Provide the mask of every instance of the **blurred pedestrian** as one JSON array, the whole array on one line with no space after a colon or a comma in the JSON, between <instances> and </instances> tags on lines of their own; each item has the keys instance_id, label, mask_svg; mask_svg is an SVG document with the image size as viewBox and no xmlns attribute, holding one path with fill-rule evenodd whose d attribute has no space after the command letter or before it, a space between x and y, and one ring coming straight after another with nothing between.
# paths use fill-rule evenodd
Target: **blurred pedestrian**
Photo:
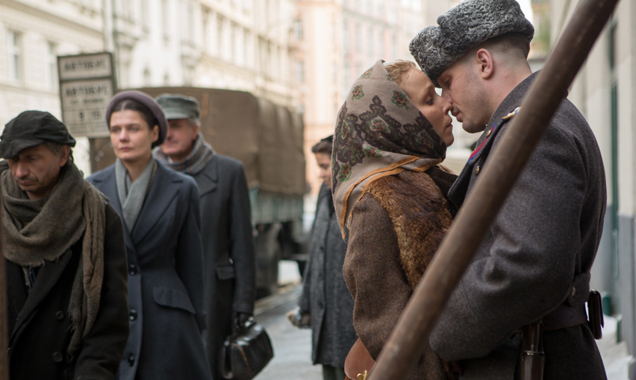
<instances>
[{"instance_id":1,"label":"blurred pedestrian","mask_svg":"<svg viewBox=\"0 0 636 380\"><path fill-rule=\"evenodd\" d=\"M318 198L311 242L309 262L305 270L302 295L299 301L299 308L287 315L291 322L298 327L312 327L312 359L314 364L323 364L323 380L344 380L344 363L348 353L357 338L353 325L353 299L346 286L342 272L346 248L346 244L340 232L331 193L331 158L333 142L333 136L329 136L320 141L312 147L320 172L320 176L323 181Z\"/></svg>"},{"instance_id":2,"label":"blurred pedestrian","mask_svg":"<svg viewBox=\"0 0 636 380\"><path fill-rule=\"evenodd\" d=\"M2 201L3 250L8 301L8 310L10 378L14 380L112 379L120 362L128 334L128 320L126 282L126 255L121 220L106 198L87 182L72 160L72 148L76 144L65 125L48 112L25 111L9 122L0 138L0 155L5 160L0 162Z\"/></svg>"},{"instance_id":3,"label":"blurred pedestrian","mask_svg":"<svg viewBox=\"0 0 636 380\"><path fill-rule=\"evenodd\" d=\"M564 95L559 108L475 254L472 261L448 302L429 338L432 348L445 360L461 361L466 379L530 379L527 370L539 369L545 379L606 379L604 368L591 328L601 329L600 321L588 323L585 307L589 294L590 272L601 237L606 205L606 187L602 158L592 130L576 107ZM489 153L502 143L508 127L537 75L532 73L527 59L534 30L515 0L470 0L461 3L438 18L438 25L425 28L411 43L411 51L421 67L442 90L442 96L452 103L452 111L467 132L483 132L475 150L449 194L451 201L459 208L483 169L490 164ZM594 301L589 309L591 318L602 313Z\"/></svg>"},{"instance_id":4,"label":"blurred pedestrian","mask_svg":"<svg viewBox=\"0 0 636 380\"><path fill-rule=\"evenodd\" d=\"M450 114L450 103L438 95L432 82L412 62L400 61L385 63L379 61L357 79L339 113L334 137L333 175L335 208L343 234L348 230L348 243L343 272L345 280L354 299L353 321L356 333L375 361L388 339L408 301L451 223L454 209L446 197L446 192L457 177L439 166L445 157L446 150L454 141ZM429 379L444 380L455 376L430 348L426 347L416 367L408 374L407 379ZM347 373L354 378L356 374Z\"/></svg>"},{"instance_id":5,"label":"blurred pedestrian","mask_svg":"<svg viewBox=\"0 0 636 380\"><path fill-rule=\"evenodd\" d=\"M171 168L193 177L199 187L204 257L204 309L207 314L207 327L206 340L209 362L215 378L222 379L219 363L219 353L225 339L238 327L243 325L252 316L256 294L255 283L255 257L248 189L244 167L240 161L215 153L200 131L200 109L198 101L194 98L176 94L163 94L156 98L165 113L168 121L168 127L165 142L153 151L156 159Z\"/></svg>"},{"instance_id":6,"label":"blurred pedestrian","mask_svg":"<svg viewBox=\"0 0 636 380\"><path fill-rule=\"evenodd\" d=\"M128 380L211 379L212 375L206 358L201 334L205 324L202 307L203 275L202 247L200 231L199 198L196 183L189 177L166 168L152 157L152 147L160 145L166 135L167 123L163 112L154 99L144 93L136 91L124 91L116 95L107 106L106 118L114 151L117 159L115 164L87 178L109 198L123 219L128 257L128 267L130 335L118 373L118 378Z\"/></svg>"}]
</instances>

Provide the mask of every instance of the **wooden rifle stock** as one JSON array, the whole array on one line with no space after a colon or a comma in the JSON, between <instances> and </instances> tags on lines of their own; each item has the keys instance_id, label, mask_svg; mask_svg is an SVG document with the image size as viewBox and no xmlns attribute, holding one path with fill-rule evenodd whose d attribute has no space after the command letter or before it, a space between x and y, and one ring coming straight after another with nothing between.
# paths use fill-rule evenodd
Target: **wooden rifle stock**
<instances>
[{"instance_id":1,"label":"wooden rifle stock","mask_svg":"<svg viewBox=\"0 0 636 380\"><path fill-rule=\"evenodd\" d=\"M612 13L619 0L582 0L563 33L541 72L524 99L521 109L492 153L490 159L458 214L452 226L413 294L390 337L379 356L368 380L402 380L421 356L424 346L447 301L470 262L475 251L497 214L560 104L566 92Z\"/></svg>"}]
</instances>

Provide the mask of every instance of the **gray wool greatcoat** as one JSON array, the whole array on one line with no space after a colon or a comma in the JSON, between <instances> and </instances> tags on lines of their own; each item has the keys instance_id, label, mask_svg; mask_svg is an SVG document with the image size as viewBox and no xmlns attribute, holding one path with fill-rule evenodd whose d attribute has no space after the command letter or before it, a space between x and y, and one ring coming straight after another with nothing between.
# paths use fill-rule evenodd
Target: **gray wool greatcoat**
<instances>
[{"instance_id":1,"label":"gray wool greatcoat","mask_svg":"<svg viewBox=\"0 0 636 380\"><path fill-rule=\"evenodd\" d=\"M310 257L305 272L302 295L299 301L299 309L311 313L312 335L312 359L314 364L321 364L336 367L344 367L344 362L349 351L357 338L353 323L353 314L354 300L349 292L343 277L343 266L347 246L341 234L333 204L331 200L331 190L323 185L319 194L310 249Z\"/></svg>"},{"instance_id":2,"label":"gray wool greatcoat","mask_svg":"<svg viewBox=\"0 0 636 380\"><path fill-rule=\"evenodd\" d=\"M193 176L199 188L204 260L204 309L207 314L207 329L206 340L210 364L215 378L221 378L218 366L219 351L226 337L232 333L232 313L237 312L249 314L253 313L256 292L255 287L255 258L250 205L247 182L242 163L230 157L214 154L203 170Z\"/></svg>"},{"instance_id":3,"label":"gray wool greatcoat","mask_svg":"<svg viewBox=\"0 0 636 380\"><path fill-rule=\"evenodd\" d=\"M122 226L119 216L110 204L105 204L104 275L101 293L100 310L94 325L77 352L70 358L66 351L71 338L71 322L68 310L71 291L82 250L82 238L55 262L48 262L39 270L31 292L27 295L22 267L5 259L5 266L8 302L7 306L8 312L10 376L11 380L69 380L74 379L111 380L118 368L128 336L128 309L126 291L126 279L127 267Z\"/></svg>"},{"instance_id":4,"label":"gray wool greatcoat","mask_svg":"<svg viewBox=\"0 0 636 380\"><path fill-rule=\"evenodd\" d=\"M443 359L460 362L464 370L462 379L517 380L520 338L516 330L545 316L561 305L566 308L582 308L588 296L590 272L601 236L606 200L606 188L602 158L592 130L573 104L564 98L544 136L512 190L463 277L450 299L430 337L431 346ZM545 365L545 380L570 379L606 379L603 364L590 329L585 323L544 333ZM480 171L489 164L488 157L494 145L500 143L509 123L502 118L517 108L537 74L533 74L516 87L502 102L492 117L477 145L483 145L465 167L448 196L458 207L471 190Z\"/></svg>"},{"instance_id":5,"label":"gray wool greatcoat","mask_svg":"<svg viewBox=\"0 0 636 380\"><path fill-rule=\"evenodd\" d=\"M155 176L132 232L124 228L125 239L128 256L128 287L130 334L116 378L124 380L145 379L162 380L185 379L212 379L211 372L206 358L201 334L205 323L202 309L203 271L198 189L192 178L166 168L158 162ZM108 197L116 210L121 216L121 205L117 191L114 165L91 176L87 179Z\"/></svg>"}]
</instances>

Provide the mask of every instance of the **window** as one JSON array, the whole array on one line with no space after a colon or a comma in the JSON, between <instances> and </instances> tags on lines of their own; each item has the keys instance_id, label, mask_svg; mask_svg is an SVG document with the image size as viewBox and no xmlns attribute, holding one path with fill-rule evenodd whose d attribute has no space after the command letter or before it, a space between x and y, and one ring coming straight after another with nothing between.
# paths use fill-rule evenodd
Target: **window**
<instances>
[{"instance_id":1,"label":"window","mask_svg":"<svg viewBox=\"0 0 636 380\"><path fill-rule=\"evenodd\" d=\"M20 33L13 31L9 31L8 36L8 46L7 50L8 54L9 78L11 81L18 82L22 80L23 73L22 72L22 61L23 57L22 46L22 36Z\"/></svg>"},{"instance_id":2,"label":"window","mask_svg":"<svg viewBox=\"0 0 636 380\"><path fill-rule=\"evenodd\" d=\"M170 30L170 22L169 1L167 0L162 0L162 27L164 34L164 39L168 40L171 33Z\"/></svg>"},{"instance_id":3,"label":"window","mask_svg":"<svg viewBox=\"0 0 636 380\"><path fill-rule=\"evenodd\" d=\"M57 89L58 85L57 72L57 44L48 40L46 48L47 48L45 64L46 76L46 82L48 89L53 90Z\"/></svg>"},{"instance_id":4,"label":"window","mask_svg":"<svg viewBox=\"0 0 636 380\"><path fill-rule=\"evenodd\" d=\"M297 76L297 82L302 83L304 82L304 63L302 60L298 60L300 61L297 61L297 68L296 72Z\"/></svg>"}]
</instances>

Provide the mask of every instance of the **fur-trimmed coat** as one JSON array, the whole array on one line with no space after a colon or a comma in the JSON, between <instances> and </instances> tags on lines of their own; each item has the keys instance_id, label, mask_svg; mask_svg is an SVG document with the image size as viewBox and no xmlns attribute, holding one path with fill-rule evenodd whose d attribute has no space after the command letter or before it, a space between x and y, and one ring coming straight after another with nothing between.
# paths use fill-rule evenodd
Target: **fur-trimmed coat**
<instances>
[{"instance_id":1,"label":"fur-trimmed coat","mask_svg":"<svg viewBox=\"0 0 636 380\"><path fill-rule=\"evenodd\" d=\"M345 280L354 299L354 309L353 318L355 330L372 357L376 359L395 326L411 295L413 290L433 256L451 223L454 212L444 195L456 177L434 166L424 173L406 171L394 176L388 176L369 183L367 192L354 206L349 231L347 251L343 269ZM417 366L408 376L408 380L423 379L446 380L443 362L427 347Z\"/></svg>"}]
</instances>

